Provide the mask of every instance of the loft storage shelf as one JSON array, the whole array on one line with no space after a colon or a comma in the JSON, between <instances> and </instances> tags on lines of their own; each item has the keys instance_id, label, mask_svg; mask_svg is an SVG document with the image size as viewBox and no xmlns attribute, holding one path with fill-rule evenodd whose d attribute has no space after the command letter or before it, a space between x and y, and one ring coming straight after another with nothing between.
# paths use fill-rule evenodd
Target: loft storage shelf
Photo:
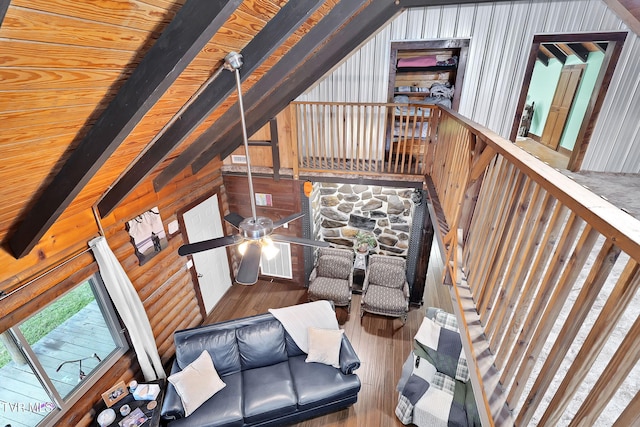
<instances>
[{"instance_id":1,"label":"loft storage shelf","mask_svg":"<svg viewBox=\"0 0 640 427\"><path fill-rule=\"evenodd\" d=\"M391 42L391 51L389 81L389 102L404 103L427 103L445 105L457 111L463 81L469 43L469 39L441 39L435 40Z\"/></svg>"},{"instance_id":2,"label":"loft storage shelf","mask_svg":"<svg viewBox=\"0 0 640 427\"><path fill-rule=\"evenodd\" d=\"M396 70L397 73L416 72L430 72L447 71L456 70L458 65L452 64L454 65L438 66L412 67L397 67Z\"/></svg>"}]
</instances>

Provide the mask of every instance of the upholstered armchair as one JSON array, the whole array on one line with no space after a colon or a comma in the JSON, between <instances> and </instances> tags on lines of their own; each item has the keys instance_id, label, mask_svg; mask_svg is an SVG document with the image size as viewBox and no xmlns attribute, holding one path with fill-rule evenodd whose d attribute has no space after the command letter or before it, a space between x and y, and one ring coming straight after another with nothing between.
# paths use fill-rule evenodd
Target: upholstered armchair
<instances>
[{"instance_id":1,"label":"upholstered armchair","mask_svg":"<svg viewBox=\"0 0 640 427\"><path fill-rule=\"evenodd\" d=\"M400 317L404 324L406 321L408 312L409 290L408 284L406 280L405 261L403 258L378 255L371 255L364 280L360 314L361 318L363 317L365 312L388 316Z\"/></svg>"},{"instance_id":2,"label":"upholstered armchair","mask_svg":"<svg viewBox=\"0 0 640 427\"><path fill-rule=\"evenodd\" d=\"M309 301L324 300L328 300L333 302L335 306L339 306L346 307L348 312L350 311L353 279L353 263L354 255L353 251L341 249L329 248L320 248L316 265L311 274L309 280L308 297Z\"/></svg>"}]
</instances>

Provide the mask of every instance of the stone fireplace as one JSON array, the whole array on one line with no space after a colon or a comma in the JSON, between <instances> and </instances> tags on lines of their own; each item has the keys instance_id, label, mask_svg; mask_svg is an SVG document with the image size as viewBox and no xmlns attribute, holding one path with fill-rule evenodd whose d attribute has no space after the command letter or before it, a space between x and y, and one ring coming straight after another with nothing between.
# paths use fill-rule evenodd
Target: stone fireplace
<instances>
[{"instance_id":1,"label":"stone fireplace","mask_svg":"<svg viewBox=\"0 0 640 427\"><path fill-rule=\"evenodd\" d=\"M314 234L317 239L324 240L340 248L353 249L357 248L356 237L357 232L371 233L376 239L376 246L370 249L370 253L407 257L413 214L415 193L413 189L351 184L315 183L310 199L313 215Z\"/></svg>"}]
</instances>

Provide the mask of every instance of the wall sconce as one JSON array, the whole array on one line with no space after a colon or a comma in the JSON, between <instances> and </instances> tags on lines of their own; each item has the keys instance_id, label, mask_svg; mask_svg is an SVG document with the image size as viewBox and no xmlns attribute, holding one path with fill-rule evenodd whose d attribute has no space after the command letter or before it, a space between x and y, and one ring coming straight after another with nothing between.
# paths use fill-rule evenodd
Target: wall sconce
<instances>
[{"instance_id":1,"label":"wall sconce","mask_svg":"<svg viewBox=\"0 0 640 427\"><path fill-rule=\"evenodd\" d=\"M311 194L313 189L313 183L309 181L306 181L303 186L303 190L306 197L310 197Z\"/></svg>"}]
</instances>

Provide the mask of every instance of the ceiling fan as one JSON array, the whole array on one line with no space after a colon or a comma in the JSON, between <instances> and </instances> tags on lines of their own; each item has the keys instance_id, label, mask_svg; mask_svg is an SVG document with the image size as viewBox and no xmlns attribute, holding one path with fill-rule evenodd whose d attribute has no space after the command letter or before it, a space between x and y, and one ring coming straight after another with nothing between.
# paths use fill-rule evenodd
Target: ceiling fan
<instances>
[{"instance_id":1,"label":"ceiling fan","mask_svg":"<svg viewBox=\"0 0 640 427\"><path fill-rule=\"evenodd\" d=\"M277 250L272 241L286 242L317 247L328 247L330 243L292 236L273 234L273 230L303 216L302 212L274 221L264 216L257 216L251 170L248 141L242 97L239 69L242 65L242 55L236 52L230 52L225 58L224 68L235 73L239 107L247 165L247 173L249 185L252 217L246 218L236 213L227 214L224 219L236 228L240 232L232 235L184 245L178 249L179 255L183 256L216 248L234 245L238 245L242 256L236 276L236 282L245 285L251 285L257 282L259 266L263 251L267 257L274 254Z\"/></svg>"}]
</instances>

